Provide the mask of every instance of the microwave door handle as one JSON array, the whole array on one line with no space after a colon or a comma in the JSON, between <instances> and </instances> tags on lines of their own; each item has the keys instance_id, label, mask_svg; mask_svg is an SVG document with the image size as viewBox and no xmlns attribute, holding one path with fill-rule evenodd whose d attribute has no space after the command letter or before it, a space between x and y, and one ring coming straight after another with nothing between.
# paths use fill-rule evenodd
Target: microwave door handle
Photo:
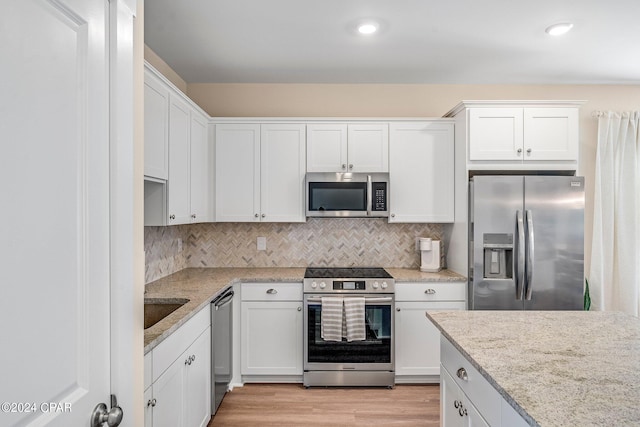
<instances>
[{"instance_id":1,"label":"microwave door handle","mask_svg":"<svg viewBox=\"0 0 640 427\"><path fill-rule=\"evenodd\" d=\"M367 175L367 216L371 216L372 212L372 182L371 175Z\"/></svg>"}]
</instances>

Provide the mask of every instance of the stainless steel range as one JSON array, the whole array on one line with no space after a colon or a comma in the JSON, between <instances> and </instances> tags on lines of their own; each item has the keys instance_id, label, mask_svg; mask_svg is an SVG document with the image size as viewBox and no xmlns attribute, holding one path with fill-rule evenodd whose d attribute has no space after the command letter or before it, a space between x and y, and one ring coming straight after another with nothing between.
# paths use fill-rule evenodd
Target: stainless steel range
<instances>
[{"instance_id":1,"label":"stainless steel range","mask_svg":"<svg viewBox=\"0 0 640 427\"><path fill-rule=\"evenodd\" d=\"M391 275L381 268L306 268L304 282L304 369L303 382L305 387L316 386L380 386L393 387L395 383L394 354L394 302L395 282ZM340 299L344 300L344 306L350 311L349 304L361 304L355 313L364 316L364 330L359 339L350 340L349 336L327 339L323 338L327 321L335 312L329 312L329 302L340 305ZM351 314L342 320L342 331L350 318ZM323 311L326 317L323 322Z\"/></svg>"}]
</instances>

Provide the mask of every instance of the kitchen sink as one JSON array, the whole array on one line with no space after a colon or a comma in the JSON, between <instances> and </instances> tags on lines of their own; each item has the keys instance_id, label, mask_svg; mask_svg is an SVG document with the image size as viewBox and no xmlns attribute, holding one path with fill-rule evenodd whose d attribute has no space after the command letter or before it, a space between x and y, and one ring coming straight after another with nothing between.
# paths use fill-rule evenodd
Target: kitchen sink
<instances>
[{"instance_id":1,"label":"kitchen sink","mask_svg":"<svg viewBox=\"0 0 640 427\"><path fill-rule=\"evenodd\" d=\"M144 300L144 330L156 324L189 301L188 299L180 298L149 298Z\"/></svg>"}]
</instances>

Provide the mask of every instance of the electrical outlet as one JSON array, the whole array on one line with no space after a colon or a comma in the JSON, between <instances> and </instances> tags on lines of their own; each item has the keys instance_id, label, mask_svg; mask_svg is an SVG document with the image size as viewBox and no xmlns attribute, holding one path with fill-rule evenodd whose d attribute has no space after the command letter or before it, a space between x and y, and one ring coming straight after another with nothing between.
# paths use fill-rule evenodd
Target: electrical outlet
<instances>
[{"instance_id":1,"label":"electrical outlet","mask_svg":"<svg viewBox=\"0 0 640 427\"><path fill-rule=\"evenodd\" d=\"M257 237L257 250L259 251L266 250L266 237Z\"/></svg>"}]
</instances>

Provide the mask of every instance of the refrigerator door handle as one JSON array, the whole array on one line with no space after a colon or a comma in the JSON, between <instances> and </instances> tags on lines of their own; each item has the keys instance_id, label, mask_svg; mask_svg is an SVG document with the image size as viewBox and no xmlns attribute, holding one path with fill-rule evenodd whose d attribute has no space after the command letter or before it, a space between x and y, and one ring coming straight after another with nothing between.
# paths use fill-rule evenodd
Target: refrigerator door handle
<instances>
[{"instance_id":1,"label":"refrigerator door handle","mask_svg":"<svg viewBox=\"0 0 640 427\"><path fill-rule=\"evenodd\" d=\"M531 300L532 290L532 285L534 265L534 230L532 214L532 210L526 210L527 234L526 266L526 277L525 288L526 286L525 294L526 300Z\"/></svg>"},{"instance_id":2,"label":"refrigerator door handle","mask_svg":"<svg viewBox=\"0 0 640 427\"><path fill-rule=\"evenodd\" d=\"M516 274L515 280L516 286L516 300L522 300L523 298L525 263L525 237L523 215L522 210L517 210L516 214L517 234L518 241L517 242L517 251Z\"/></svg>"}]
</instances>

